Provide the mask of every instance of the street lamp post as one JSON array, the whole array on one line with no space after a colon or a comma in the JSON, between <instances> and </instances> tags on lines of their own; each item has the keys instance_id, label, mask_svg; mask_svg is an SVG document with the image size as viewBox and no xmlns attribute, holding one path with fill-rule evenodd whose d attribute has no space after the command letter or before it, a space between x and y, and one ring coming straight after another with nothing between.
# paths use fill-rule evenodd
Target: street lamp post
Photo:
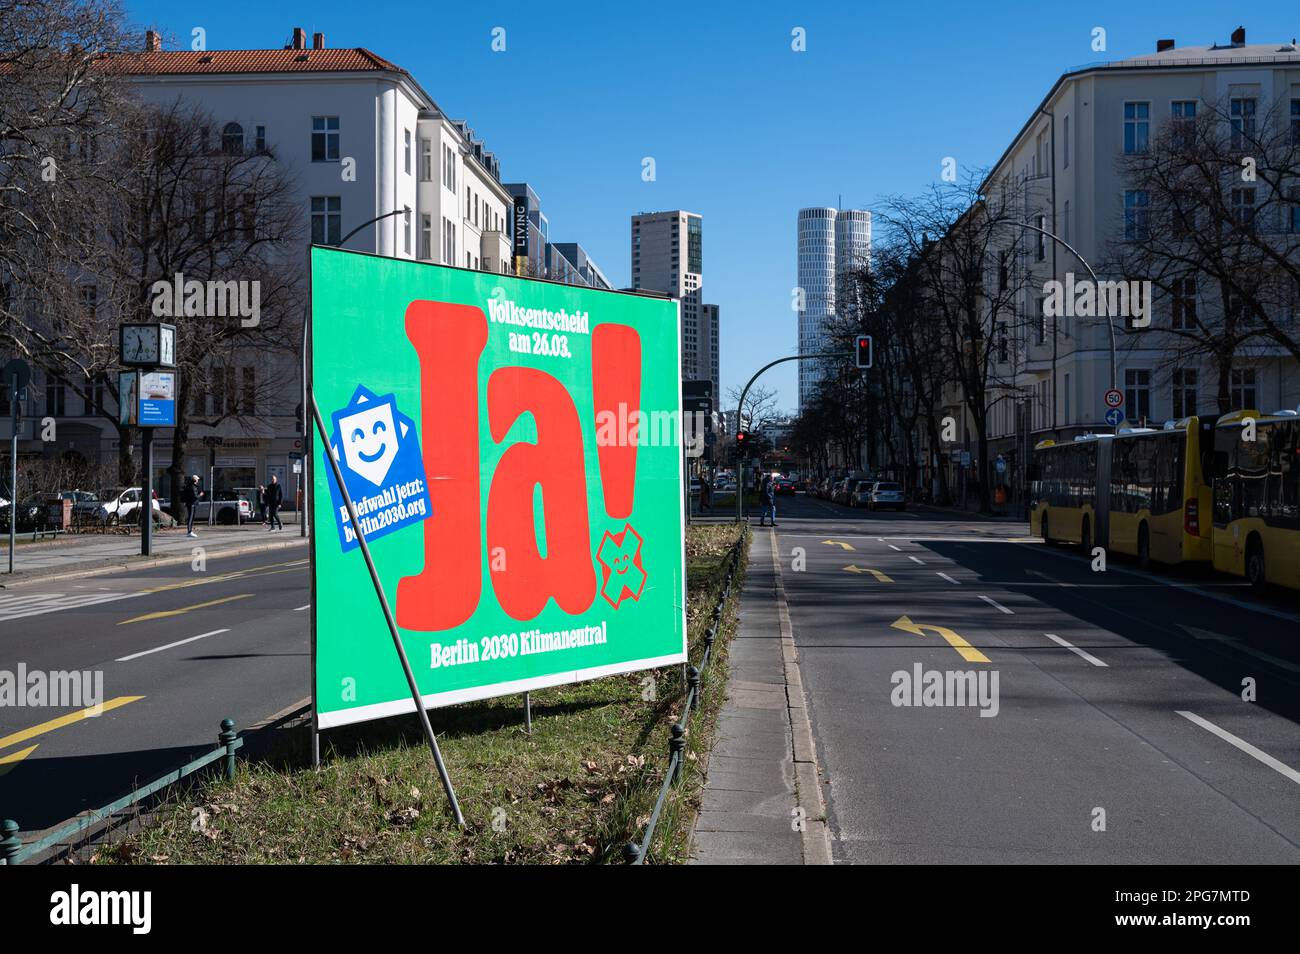
<instances>
[{"instance_id":1,"label":"street lamp post","mask_svg":"<svg viewBox=\"0 0 1300 954\"><path fill-rule=\"evenodd\" d=\"M744 402L749 390L758 378L769 369L781 363L815 359L853 356L853 352L826 352L820 353L794 355L777 359L760 368L749 380L742 391L737 410L737 430L741 431L744 415ZM745 463L745 449L738 446L738 465L736 503L736 518L739 523L743 518L743 506Z\"/></svg>"}]
</instances>

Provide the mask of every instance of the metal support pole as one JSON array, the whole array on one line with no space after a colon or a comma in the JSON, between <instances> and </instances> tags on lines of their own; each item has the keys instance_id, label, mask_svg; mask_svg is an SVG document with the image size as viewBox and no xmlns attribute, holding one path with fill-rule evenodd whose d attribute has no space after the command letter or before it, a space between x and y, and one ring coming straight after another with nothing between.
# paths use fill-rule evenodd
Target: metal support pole
<instances>
[{"instance_id":1,"label":"metal support pole","mask_svg":"<svg viewBox=\"0 0 1300 954\"><path fill-rule=\"evenodd\" d=\"M225 717L220 724L218 739L219 744L226 746L225 765L225 773L227 780L234 780L236 772L236 753L235 742L237 738L233 720Z\"/></svg>"},{"instance_id":2,"label":"metal support pole","mask_svg":"<svg viewBox=\"0 0 1300 954\"><path fill-rule=\"evenodd\" d=\"M426 708L399 634L394 617L372 558L360 520L348 491L337 461L330 450L329 438L317 403L313 393L310 397L311 411L320 435L327 450L325 454L345 505L388 627L417 711L423 732L432 754L457 826L465 829L465 821L428 717Z\"/></svg>"},{"instance_id":3,"label":"metal support pole","mask_svg":"<svg viewBox=\"0 0 1300 954\"><path fill-rule=\"evenodd\" d=\"M18 824L12 819L5 819L0 825L0 851L0 864L13 865L17 863L15 859L22 846L21 840L18 836L19 828Z\"/></svg>"},{"instance_id":4,"label":"metal support pole","mask_svg":"<svg viewBox=\"0 0 1300 954\"><path fill-rule=\"evenodd\" d=\"M9 394L11 409L10 477L9 530L8 544L9 574L14 572L16 526L18 513L19 501L17 477L18 430L20 421L18 378L16 374L11 376Z\"/></svg>"},{"instance_id":5,"label":"metal support pole","mask_svg":"<svg viewBox=\"0 0 1300 954\"><path fill-rule=\"evenodd\" d=\"M525 725L527 735L532 735L531 697L530 692L525 692L523 697L524 705Z\"/></svg>"},{"instance_id":6,"label":"metal support pole","mask_svg":"<svg viewBox=\"0 0 1300 954\"><path fill-rule=\"evenodd\" d=\"M153 501L152 495L153 485L152 472L153 460L152 451L153 427L142 428L143 462L144 469L142 485L141 520L141 531L142 537L141 554L148 557L152 553Z\"/></svg>"}]
</instances>

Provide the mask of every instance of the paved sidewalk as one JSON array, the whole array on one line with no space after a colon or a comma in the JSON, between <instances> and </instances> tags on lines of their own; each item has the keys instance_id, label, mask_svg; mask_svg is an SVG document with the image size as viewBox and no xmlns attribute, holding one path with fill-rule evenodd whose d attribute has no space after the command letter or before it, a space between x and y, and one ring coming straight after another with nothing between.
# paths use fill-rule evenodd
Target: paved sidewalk
<instances>
[{"instance_id":1,"label":"paved sidewalk","mask_svg":"<svg viewBox=\"0 0 1300 954\"><path fill-rule=\"evenodd\" d=\"M7 535L0 535L0 587L28 580L67 578L73 575L87 575L124 568L135 568L190 559L195 547L202 547L208 556L301 545L306 540L299 536L298 525L286 523L284 531L271 532L259 523L237 527L196 525L197 538L188 538L183 527L154 531L152 556L144 557L140 554L141 542L139 534L71 534L49 541L21 543L15 547L15 574L8 574Z\"/></svg>"},{"instance_id":2,"label":"paved sidewalk","mask_svg":"<svg viewBox=\"0 0 1300 954\"><path fill-rule=\"evenodd\" d=\"M730 647L728 695L719 717L718 737L708 758L705 788L693 838L692 861L697 864L801 864L829 858L829 854L807 846L808 832L796 830L802 779L804 799L813 805L802 810L817 839L825 839L814 754L803 765L796 761L795 737L807 733L802 694L783 607L783 593L773 562L773 534L755 530L739 608L739 627ZM801 728L792 728L792 722L802 722Z\"/></svg>"}]
</instances>

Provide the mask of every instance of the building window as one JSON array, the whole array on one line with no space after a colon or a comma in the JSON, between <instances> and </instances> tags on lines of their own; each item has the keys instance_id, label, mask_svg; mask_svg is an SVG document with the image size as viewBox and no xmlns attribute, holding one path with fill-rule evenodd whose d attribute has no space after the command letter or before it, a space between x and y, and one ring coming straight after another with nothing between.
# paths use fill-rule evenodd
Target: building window
<instances>
[{"instance_id":1,"label":"building window","mask_svg":"<svg viewBox=\"0 0 1300 954\"><path fill-rule=\"evenodd\" d=\"M97 308L97 286L90 284L86 284L79 287L79 303L81 312L84 317L88 319L93 320L96 314Z\"/></svg>"},{"instance_id":2,"label":"building window","mask_svg":"<svg viewBox=\"0 0 1300 954\"><path fill-rule=\"evenodd\" d=\"M1123 107L1124 113L1124 154L1131 154L1145 153L1148 149L1149 133L1149 120L1150 104L1146 102L1126 102Z\"/></svg>"},{"instance_id":3,"label":"building window","mask_svg":"<svg viewBox=\"0 0 1300 954\"><path fill-rule=\"evenodd\" d=\"M255 150L259 153L265 153L267 149L266 138L266 125L257 125L255 128Z\"/></svg>"},{"instance_id":4,"label":"building window","mask_svg":"<svg viewBox=\"0 0 1300 954\"><path fill-rule=\"evenodd\" d=\"M1069 168L1070 162L1070 118L1067 114L1063 121L1063 168Z\"/></svg>"},{"instance_id":5,"label":"building window","mask_svg":"<svg viewBox=\"0 0 1300 954\"><path fill-rule=\"evenodd\" d=\"M1195 100L1176 100L1171 102L1171 120L1174 125L1174 141L1177 146L1184 147L1190 146L1194 142L1196 112L1197 104Z\"/></svg>"},{"instance_id":6,"label":"building window","mask_svg":"<svg viewBox=\"0 0 1300 954\"><path fill-rule=\"evenodd\" d=\"M1040 262L1045 260L1047 238L1042 231L1036 231L1036 260ZM1046 230L1046 217L1040 214L1036 217L1035 224L1038 230Z\"/></svg>"},{"instance_id":7,"label":"building window","mask_svg":"<svg viewBox=\"0 0 1300 954\"><path fill-rule=\"evenodd\" d=\"M1037 330L1037 342L1040 346L1045 343L1047 330L1047 318L1045 314L1044 298L1038 297L1034 299L1035 317L1035 323Z\"/></svg>"},{"instance_id":8,"label":"building window","mask_svg":"<svg viewBox=\"0 0 1300 954\"><path fill-rule=\"evenodd\" d=\"M1233 409L1253 409L1257 407L1256 369L1252 368L1232 369L1230 382L1231 390L1231 403Z\"/></svg>"},{"instance_id":9,"label":"building window","mask_svg":"<svg viewBox=\"0 0 1300 954\"><path fill-rule=\"evenodd\" d=\"M1071 241L1070 204L1070 200L1065 200L1063 207L1063 218L1062 220L1063 238L1067 243Z\"/></svg>"},{"instance_id":10,"label":"building window","mask_svg":"<svg viewBox=\"0 0 1300 954\"><path fill-rule=\"evenodd\" d=\"M326 245L339 245L341 237L341 197L337 196L311 197L311 231L313 244Z\"/></svg>"},{"instance_id":11,"label":"building window","mask_svg":"<svg viewBox=\"0 0 1300 954\"><path fill-rule=\"evenodd\" d=\"M1239 149L1253 141L1255 134L1256 102L1255 98L1231 98L1229 106L1229 114L1231 129L1231 141L1233 149Z\"/></svg>"},{"instance_id":12,"label":"building window","mask_svg":"<svg viewBox=\"0 0 1300 954\"><path fill-rule=\"evenodd\" d=\"M1290 121L1291 139L1293 144L1300 145L1300 98L1293 98L1290 102Z\"/></svg>"},{"instance_id":13,"label":"building window","mask_svg":"<svg viewBox=\"0 0 1300 954\"><path fill-rule=\"evenodd\" d=\"M430 260L432 256L432 226L430 214L421 214L419 245L419 258L423 260Z\"/></svg>"},{"instance_id":14,"label":"building window","mask_svg":"<svg viewBox=\"0 0 1300 954\"><path fill-rule=\"evenodd\" d=\"M1256 189L1251 186L1231 189L1231 212L1233 220L1245 231L1253 231L1256 208Z\"/></svg>"},{"instance_id":15,"label":"building window","mask_svg":"<svg viewBox=\"0 0 1300 954\"><path fill-rule=\"evenodd\" d=\"M1004 363L1008 361L1009 357L1008 337L1005 322L997 322L997 337L998 361Z\"/></svg>"},{"instance_id":16,"label":"building window","mask_svg":"<svg viewBox=\"0 0 1300 954\"><path fill-rule=\"evenodd\" d=\"M409 207L404 207L403 218L404 253L408 255L412 252L412 222L411 209Z\"/></svg>"},{"instance_id":17,"label":"building window","mask_svg":"<svg viewBox=\"0 0 1300 954\"><path fill-rule=\"evenodd\" d=\"M65 383L61 378L54 376L47 376L45 388L45 415L55 417L64 416L66 408L66 388Z\"/></svg>"},{"instance_id":18,"label":"building window","mask_svg":"<svg viewBox=\"0 0 1300 954\"><path fill-rule=\"evenodd\" d=\"M105 377L100 373L87 379L84 404L86 416L96 416L104 413L105 407L106 385Z\"/></svg>"},{"instance_id":19,"label":"building window","mask_svg":"<svg viewBox=\"0 0 1300 954\"><path fill-rule=\"evenodd\" d=\"M1171 327L1176 330L1190 330L1196 327L1197 304L1196 306L1197 281L1195 276L1187 276L1182 278L1174 279L1171 285Z\"/></svg>"},{"instance_id":20,"label":"building window","mask_svg":"<svg viewBox=\"0 0 1300 954\"><path fill-rule=\"evenodd\" d=\"M255 370L253 366L244 366L242 370L242 398L238 412L246 414L255 414L256 403L255 399L256 393Z\"/></svg>"},{"instance_id":21,"label":"building window","mask_svg":"<svg viewBox=\"0 0 1300 954\"><path fill-rule=\"evenodd\" d=\"M316 162L331 162L339 160L339 116L317 116L312 118L311 161Z\"/></svg>"},{"instance_id":22,"label":"building window","mask_svg":"<svg viewBox=\"0 0 1300 954\"><path fill-rule=\"evenodd\" d=\"M455 265L455 224L444 216L443 223L443 250L442 259L445 265Z\"/></svg>"},{"instance_id":23,"label":"building window","mask_svg":"<svg viewBox=\"0 0 1300 954\"><path fill-rule=\"evenodd\" d=\"M412 139L410 130L404 130L404 172L409 175L412 171Z\"/></svg>"},{"instance_id":24,"label":"building window","mask_svg":"<svg viewBox=\"0 0 1300 954\"><path fill-rule=\"evenodd\" d=\"M420 141L420 181L428 182L432 180L432 139L423 137Z\"/></svg>"},{"instance_id":25,"label":"building window","mask_svg":"<svg viewBox=\"0 0 1300 954\"><path fill-rule=\"evenodd\" d=\"M1197 371L1193 369L1174 369L1172 376L1172 415L1175 420L1195 415L1197 411Z\"/></svg>"},{"instance_id":26,"label":"building window","mask_svg":"<svg viewBox=\"0 0 1300 954\"><path fill-rule=\"evenodd\" d=\"M225 154L235 156L242 154L244 146L244 138L242 126L234 121L225 125L222 132L222 149Z\"/></svg>"},{"instance_id":27,"label":"building window","mask_svg":"<svg viewBox=\"0 0 1300 954\"><path fill-rule=\"evenodd\" d=\"M1300 186L1292 186L1288 191L1288 201L1285 206L1287 219L1287 227L1291 233L1300 233Z\"/></svg>"},{"instance_id":28,"label":"building window","mask_svg":"<svg viewBox=\"0 0 1300 954\"><path fill-rule=\"evenodd\" d=\"M1149 369L1125 369L1125 405L1127 409L1127 419L1133 422L1139 422L1149 418L1151 411L1150 384L1151 373Z\"/></svg>"},{"instance_id":29,"label":"building window","mask_svg":"<svg viewBox=\"0 0 1300 954\"><path fill-rule=\"evenodd\" d=\"M457 192L456 181L455 151L444 144L443 149L443 185L453 193Z\"/></svg>"},{"instance_id":30,"label":"building window","mask_svg":"<svg viewBox=\"0 0 1300 954\"><path fill-rule=\"evenodd\" d=\"M1138 241L1145 240L1149 233L1149 193L1145 190L1126 190L1124 194L1124 229L1125 239L1129 241Z\"/></svg>"},{"instance_id":31,"label":"building window","mask_svg":"<svg viewBox=\"0 0 1300 954\"><path fill-rule=\"evenodd\" d=\"M1063 423L1068 426L1072 423L1071 410L1071 376L1068 372L1064 374L1063 391Z\"/></svg>"}]
</instances>

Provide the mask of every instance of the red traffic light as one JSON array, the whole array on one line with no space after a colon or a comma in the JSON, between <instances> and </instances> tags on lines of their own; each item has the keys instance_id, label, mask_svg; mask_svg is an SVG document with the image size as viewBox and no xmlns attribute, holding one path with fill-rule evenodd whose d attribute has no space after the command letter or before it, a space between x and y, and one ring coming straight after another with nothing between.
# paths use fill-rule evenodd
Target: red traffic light
<instances>
[{"instance_id":1,"label":"red traffic light","mask_svg":"<svg viewBox=\"0 0 1300 954\"><path fill-rule=\"evenodd\" d=\"M873 340L871 336L867 335L858 335L855 340L855 365L860 369L868 369L872 367L873 351Z\"/></svg>"}]
</instances>

